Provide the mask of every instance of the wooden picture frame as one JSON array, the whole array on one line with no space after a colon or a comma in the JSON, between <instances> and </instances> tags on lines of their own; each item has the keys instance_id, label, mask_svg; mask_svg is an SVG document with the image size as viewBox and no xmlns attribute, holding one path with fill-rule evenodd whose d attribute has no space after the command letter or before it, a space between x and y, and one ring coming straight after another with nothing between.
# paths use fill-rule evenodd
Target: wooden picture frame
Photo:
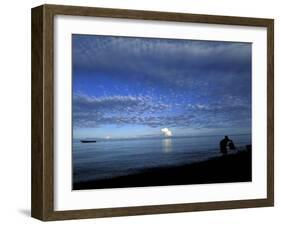
<instances>
[{"instance_id":1,"label":"wooden picture frame","mask_svg":"<svg viewBox=\"0 0 281 226\"><path fill-rule=\"evenodd\" d=\"M45 221L56 220L91 218L135 215L168 213L194 211L227 209L274 206L274 88L274 19L269 19L253 18L191 14L145 11L85 7L52 5L43 5L32 9L32 123L32 204L31 211L32 217ZM183 203L163 205L106 208L92 209L82 209L63 211L54 211L54 141L53 137L54 129L54 31L54 15L63 15L97 17L118 18L163 21L198 23L224 25L233 25L263 27L267 29L267 161L267 198L261 199L256 199L225 201L190 203Z\"/></svg>"}]
</instances>

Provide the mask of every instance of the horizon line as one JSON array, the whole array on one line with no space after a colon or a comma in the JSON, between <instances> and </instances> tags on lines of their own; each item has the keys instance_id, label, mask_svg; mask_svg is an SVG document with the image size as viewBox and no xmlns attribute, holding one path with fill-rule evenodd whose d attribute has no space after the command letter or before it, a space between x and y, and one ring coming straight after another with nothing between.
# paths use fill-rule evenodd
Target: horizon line
<instances>
[{"instance_id":1,"label":"horizon line","mask_svg":"<svg viewBox=\"0 0 281 226\"><path fill-rule=\"evenodd\" d=\"M120 137L115 138L95 137L77 138L72 137L72 140L85 140L90 139L107 140L121 140L136 139L140 139L155 138L170 139L174 138L187 137L203 137L220 136L229 136L246 135L250 135L253 133L237 133L233 134L218 134L200 135L176 135L170 136L152 135L147 135L136 137Z\"/></svg>"}]
</instances>

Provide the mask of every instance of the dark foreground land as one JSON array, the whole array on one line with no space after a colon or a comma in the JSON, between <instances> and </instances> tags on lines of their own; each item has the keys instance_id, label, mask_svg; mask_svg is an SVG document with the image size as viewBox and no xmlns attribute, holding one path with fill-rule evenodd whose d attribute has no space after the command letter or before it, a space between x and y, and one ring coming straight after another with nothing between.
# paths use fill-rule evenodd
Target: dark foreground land
<instances>
[{"instance_id":1,"label":"dark foreground land","mask_svg":"<svg viewBox=\"0 0 281 226\"><path fill-rule=\"evenodd\" d=\"M131 175L95 181L91 181L73 184L73 190L90 189L110 188L133 187L158 186L171 185L203 184L212 183L242 182L252 181L251 160L251 150L247 151L243 151L236 153L210 159L202 162L192 163L187 165L161 168L153 168Z\"/></svg>"}]
</instances>

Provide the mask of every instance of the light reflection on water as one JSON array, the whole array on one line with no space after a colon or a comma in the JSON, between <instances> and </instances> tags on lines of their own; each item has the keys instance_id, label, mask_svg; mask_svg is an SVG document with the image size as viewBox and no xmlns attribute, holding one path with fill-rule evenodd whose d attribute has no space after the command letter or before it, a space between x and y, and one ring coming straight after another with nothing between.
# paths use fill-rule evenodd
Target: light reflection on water
<instances>
[{"instance_id":1,"label":"light reflection on water","mask_svg":"<svg viewBox=\"0 0 281 226\"><path fill-rule=\"evenodd\" d=\"M172 144L172 139L170 138L166 138L162 140L162 149L164 153L168 153L172 152L173 149Z\"/></svg>"}]
</instances>

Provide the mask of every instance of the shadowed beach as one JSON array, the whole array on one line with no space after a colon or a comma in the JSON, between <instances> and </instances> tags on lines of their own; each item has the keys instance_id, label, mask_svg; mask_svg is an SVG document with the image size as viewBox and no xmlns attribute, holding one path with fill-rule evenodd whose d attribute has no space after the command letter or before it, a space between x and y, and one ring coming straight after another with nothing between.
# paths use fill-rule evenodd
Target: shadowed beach
<instances>
[{"instance_id":1,"label":"shadowed beach","mask_svg":"<svg viewBox=\"0 0 281 226\"><path fill-rule=\"evenodd\" d=\"M172 185L202 184L215 183L245 182L251 181L252 177L251 150L245 150L234 154L230 154L218 157L211 158L205 161L197 162L179 166L150 168L134 174L112 178L76 183L73 184L73 190L92 189L111 188L134 187L159 186Z\"/></svg>"}]
</instances>

